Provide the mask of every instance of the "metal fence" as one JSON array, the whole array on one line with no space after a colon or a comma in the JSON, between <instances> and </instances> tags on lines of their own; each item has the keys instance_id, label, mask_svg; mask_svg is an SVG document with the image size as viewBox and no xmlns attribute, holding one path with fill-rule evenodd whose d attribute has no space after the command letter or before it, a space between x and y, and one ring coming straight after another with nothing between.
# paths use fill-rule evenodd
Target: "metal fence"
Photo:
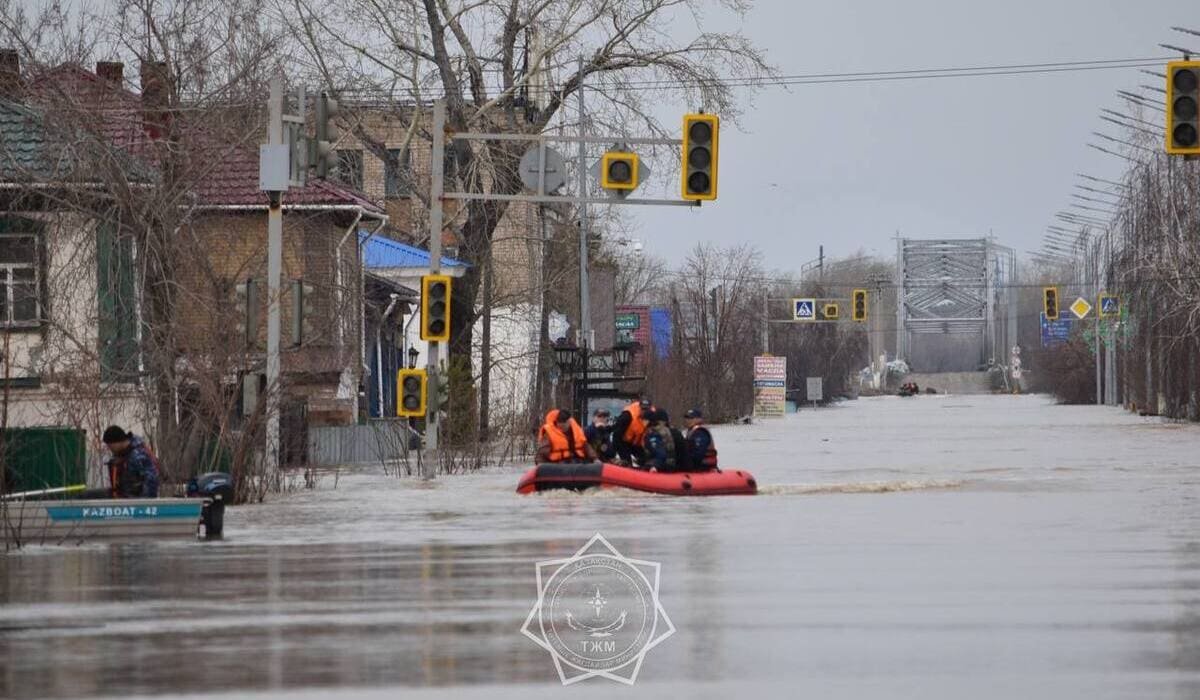
<instances>
[{"instance_id":1,"label":"metal fence","mask_svg":"<svg viewBox=\"0 0 1200 700\"><path fill-rule=\"evenodd\" d=\"M308 431L308 465L313 466L331 466L365 464L382 464L407 458L411 441L415 434L404 419L374 420L364 425L312 427Z\"/></svg>"}]
</instances>

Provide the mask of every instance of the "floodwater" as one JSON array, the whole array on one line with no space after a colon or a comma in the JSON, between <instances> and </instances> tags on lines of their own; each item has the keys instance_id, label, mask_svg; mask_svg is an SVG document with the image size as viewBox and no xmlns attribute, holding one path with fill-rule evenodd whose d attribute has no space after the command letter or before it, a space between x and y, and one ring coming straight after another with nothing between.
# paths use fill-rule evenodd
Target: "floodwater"
<instances>
[{"instance_id":1,"label":"floodwater","mask_svg":"<svg viewBox=\"0 0 1200 700\"><path fill-rule=\"evenodd\" d=\"M1108 407L1057 407L1041 396L925 396L865 399L762 424L715 428L722 463L753 469L764 491L760 496L684 499L618 492L516 496L518 467L424 483L370 472L323 479L320 489L229 512L224 542L31 548L0 560L0 698L224 694L307 698L478 697L482 698L637 697L936 698L1200 698L1200 429L1136 417ZM648 653L632 689L598 678L564 689L547 652L518 632L536 597L535 562L570 555L598 531L626 556L662 562L660 600L678 631Z\"/></svg>"}]
</instances>

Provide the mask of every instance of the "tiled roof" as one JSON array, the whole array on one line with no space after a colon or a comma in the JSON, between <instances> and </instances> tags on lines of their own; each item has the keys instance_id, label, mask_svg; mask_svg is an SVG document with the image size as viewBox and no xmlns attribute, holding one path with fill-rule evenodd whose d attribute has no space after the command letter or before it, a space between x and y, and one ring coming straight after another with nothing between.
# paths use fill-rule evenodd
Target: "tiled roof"
<instances>
[{"instance_id":1,"label":"tiled roof","mask_svg":"<svg viewBox=\"0 0 1200 700\"><path fill-rule=\"evenodd\" d=\"M181 110L178 132L192 168L197 168L189 175L197 204L211 206L267 206L268 198L259 187L259 158L257 138L248 143L230 143L204 124L189 120L190 113ZM33 93L50 102L66 99L95 115L97 121L93 126L102 137L114 145L148 163L155 162L155 141L148 136L144 127L141 96L128 90L111 86L93 72L71 64L64 64L43 74L34 84ZM362 194L338 183L312 179L304 187L291 189L284 197L284 206L358 206L371 213L381 214L385 211Z\"/></svg>"},{"instance_id":2,"label":"tiled roof","mask_svg":"<svg viewBox=\"0 0 1200 700\"><path fill-rule=\"evenodd\" d=\"M40 114L23 106L4 100L0 100L0 182L18 182L41 179L51 175L53 168L46 154L46 140L43 122Z\"/></svg>"},{"instance_id":3,"label":"tiled roof","mask_svg":"<svg viewBox=\"0 0 1200 700\"><path fill-rule=\"evenodd\" d=\"M366 242L363 247L364 265L369 269L402 268L428 268L431 260L430 252L425 250L377 235L366 240L369 235L368 232L360 230L359 235L360 245L364 239ZM441 264L445 267L467 267L466 263L452 258L442 257Z\"/></svg>"}]
</instances>

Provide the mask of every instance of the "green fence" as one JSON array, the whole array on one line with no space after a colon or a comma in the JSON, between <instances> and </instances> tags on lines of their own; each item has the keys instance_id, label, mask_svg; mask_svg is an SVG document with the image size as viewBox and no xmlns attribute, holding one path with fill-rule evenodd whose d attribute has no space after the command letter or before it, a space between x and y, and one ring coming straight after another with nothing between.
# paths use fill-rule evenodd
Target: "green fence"
<instances>
[{"instance_id":1,"label":"green fence","mask_svg":"<svg viewBox=\"0 0 1200 700\"><path fill-rule=\"evenodd\" d=\"M55 488L86 483L86 452L84 431L65 428L11 428L0 433L0 462L4 467L10 491L19 491Z\"/></svg>"}]
</instances>

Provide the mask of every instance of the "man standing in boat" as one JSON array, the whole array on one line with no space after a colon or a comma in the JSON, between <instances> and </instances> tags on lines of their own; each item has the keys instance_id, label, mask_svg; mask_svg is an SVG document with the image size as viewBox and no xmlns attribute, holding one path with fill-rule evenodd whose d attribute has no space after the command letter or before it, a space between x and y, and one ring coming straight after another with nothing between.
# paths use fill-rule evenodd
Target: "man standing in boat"
<instances>
[{"instance_id":1,"label":"man standing in boat","mask_svg":"<svg viewBox=\"0 0 1200 700\"><path fill-rule=\"evenodd\" d=\"M545 422L539 431L539 442L537 454L537 463L582 462L598 462L598 457L588 442L583 430L568 410L553 409L547 413Z\"/></svg>"},{"instance_id":2,"label":"man standing in boat","mask_svg":"<svg viewBox=\"0 0 1200 700\"><path fill-rule=\"evenodd\" d=\"M691 469L695 471L715 470L718 468L717 453L712 435L704 424L702 411L698 408L691 408L684 414L684 422L687 429L686 440L687 448L689 453Z\"/></svg>"},{"instance_id":3,"label":"man standing in boat","mask_svg":"<svg viewBox=\"0 0 1200 700\"><path fill-rule=\"evenodd\" d=\"M159 477L159 469L157 460L142 439L114 425L105 429L102 440L113 455L107 462L113 498L154 498L158 497Z\"/></svg>"},{"instance_id":4,"label":"man standing in boat","mask_svg":"<svg viewBox=\"0 0 1200 700\"><path fill-rule=\"evenodd\" d=\"M619 464L629 466L636 462L643 463L645 459L645 453L643 447L649 417L654 408L652 403L647 399L642 399L631 403L620 413L613 427L613 446Z\"/></svg>"}]
</instances>

